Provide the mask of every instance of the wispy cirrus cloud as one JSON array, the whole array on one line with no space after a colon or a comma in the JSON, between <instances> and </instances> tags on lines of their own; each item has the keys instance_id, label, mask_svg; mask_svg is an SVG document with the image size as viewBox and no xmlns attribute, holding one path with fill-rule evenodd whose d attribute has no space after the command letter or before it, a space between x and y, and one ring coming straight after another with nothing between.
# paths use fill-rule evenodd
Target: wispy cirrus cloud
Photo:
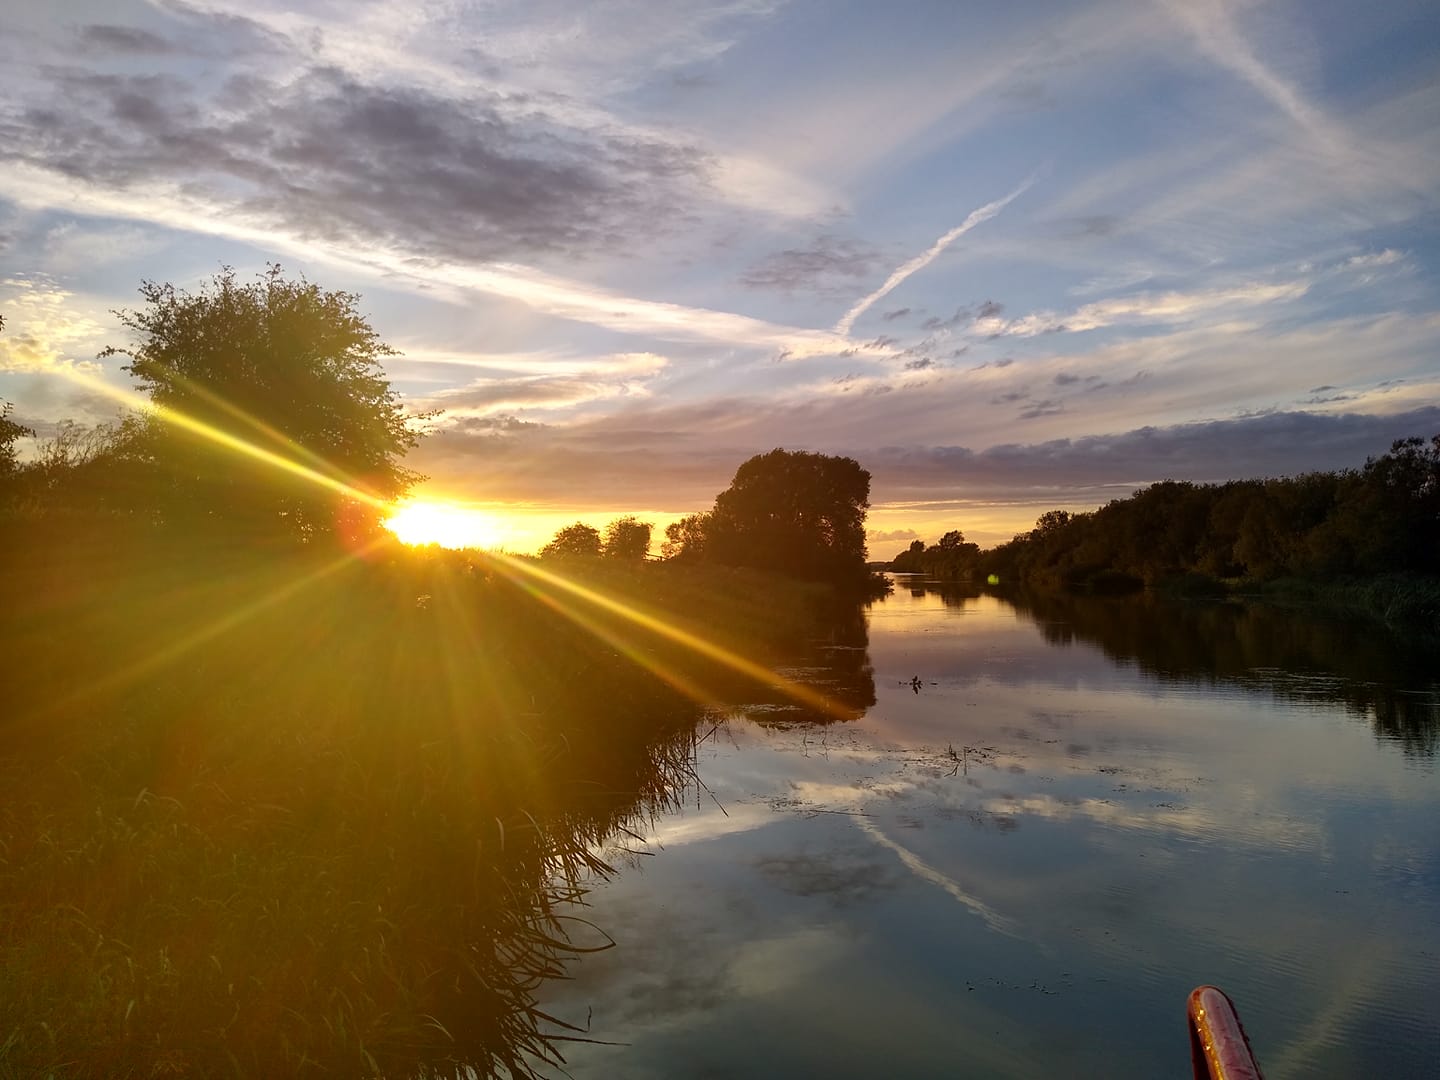
<instances>
[{"instance_id":1,"label":"wispy cirrus cloud","mask_svg":"<svg viewBox=\"0 0 1440 1080\"><path fill-rule=\"evenodd\" d=\"M1256 283L1186 292L1144 293L1104 300L1085 305L1069 313L1040 312L1009 320L998 314L977 317L972 325L975 332L986 335L1024 337L1060 332L1078 333L1119 325L1182 325L1208 315L1222 314L1229 319L1245 309L1299 299L1308 292L1310 285L1305 280L1279 283Z\"/></svg>"},{"instance_id":2,"label":"wispy cirrus cloud","mask_svg":"<svg viewBox=\"0 0 1440 1080\"><path fill-rule=\"evenodd\" d=\"M457 418L496 416L523 411L564 409L610 399L649 397L648 381L668 367L668 358L652 353L634 353L593 359L566 370L559 364L551 364L544 373L503 378L483 378L466 385L444 390L415 402L421 409L442 409L447 417L442 424Z\"/></svg>"}]
</instances>

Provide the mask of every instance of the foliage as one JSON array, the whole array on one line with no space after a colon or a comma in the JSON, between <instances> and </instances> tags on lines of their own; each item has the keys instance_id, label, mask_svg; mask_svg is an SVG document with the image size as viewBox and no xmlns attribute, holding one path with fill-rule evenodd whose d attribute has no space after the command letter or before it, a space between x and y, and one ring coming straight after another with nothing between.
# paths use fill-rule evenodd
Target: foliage
<instances>
[{"instance_id":1,"label":"foliage","mask_svg":"<svg viewBox=\"0 0 1440 1080\"><path fill-rule=\"evenodd\" d=\"M0 402L0 477L7 476L16 470L17 464L15 444L19 439L34 435L33 430L9 419L13 407L10 402Z\"/></svg>"},{"instance_id":2,"label":"foliage","mask_svg":"<svg viewBox=\"0 0 1440 1080\"><path fill-rule=\"evenodd\" d=\"M666 538L662 545L661 554L666 560L700 561L704 559L706 552L706 541L712 515L706 511L689 515L668 525L665 530Z\"/></svg>"},{"instance_id":3,"label":"foliage","mask_svg":"<svg viewBox=\"0 0 1440 1080\"><path fill-rule=\"evenodd\" d=\"M33 430L9 419L13 406L9 401L0 403L0 479L14 472L16 465L15 443L20 439L34 434ZM0 331L4 326L4 318L0 315Z\"/></svg>"},{"instance_id":4,"label":"foliage","mask_svg":"<svg viewBox=\"0 0 1440 1080\"><path fill-rule=\"evenodd\" d=\"M598 558L602 551L602 542L600 532L593 527L582 522L576 523L561 529L551 541L543 547L539 555L543 559L575 559Z\"/></svg>"},{"instance_id":5,"label":"foliage","mask_svg":"<svg viewBox=\"0 0 1440 1080\"><path fill-rule=\"evenodd\" d=\"M854 586L866 582L864 522L869 503L870 474L852 459L807 452L778 449L751 458L739 467L730 486L718 496L709 514L695 515L667 529L667 556L698 559L723 565L760 568L796 578Z\"/></svg>"},{"instance_id":6,"label":"foliage","mask_svg":"<svg viewBox=\"0 0 1440 1080\"><path fill-rule=\"evenodd\" d=\"M979 546L965 541L963 533L958 530L950 530L934 545L927 547L922 540L913 541L908 549L891 561L890 570L902 573L919 573L935 579L959 581L972 579L975 575L979 552Z\"/></svg>"},{"instance_id":7,"label":"foliage","mask_svg":"<svg viewBox=\"0 0 1440 1080\"><path fill-rule=\"evenodd\" d=\"M252 283L242 283L228 267L196 294L148 281L139 289L146 307L117 314L138 339L132 345L102 353L130 357L126 368L162 411L132 431L135 451L152 466L160 513L169 520L264 535L283 534L307 540L344 532L377 535L383 511L368 499L392 501L418 478L399 463L404 452L416 444L416 435L379 365L392 352L356 308L357 296L287 279L276 265ZM288 470L236 450L235 443L245 443L296 467ZM218 442L172 420L176 413L219 435Z\"/></svg>"},{"instance_id":8,"label":"foliage","mask_svg":"<svg viewBox=\"0 0 1440 1080\"><path fill-rule=\"evenodd\" d=\"M1219 581L1265 582L1283 578L1327 580L1397 574L1440 575L1440 435L1429 441L1413 437L1395 442L1388 453L1368 461L1361 469L1264 480L1243 480L1201 485L1165 480L1084 515L1053 511L1042 516L1033 530L982 554L976 569L1005 581L1074 588L1109 589L1173 583L1177 590L1192 593L1213 592ZM1400 604L1398 609L1417 610L1414 604Z\"/></svg>"},{"instance_id":9,"label":"foliage","mask_svg":"<svg viewBox=\"0 0 1440 1080\"><path fill-rule=\"evenodd\" d=\"M607 527L604 538L603 553L607 558L636 561L645 559L649 551L653 523L641 522L632 515L613 520Z\"/></svg>"}]
</instances>

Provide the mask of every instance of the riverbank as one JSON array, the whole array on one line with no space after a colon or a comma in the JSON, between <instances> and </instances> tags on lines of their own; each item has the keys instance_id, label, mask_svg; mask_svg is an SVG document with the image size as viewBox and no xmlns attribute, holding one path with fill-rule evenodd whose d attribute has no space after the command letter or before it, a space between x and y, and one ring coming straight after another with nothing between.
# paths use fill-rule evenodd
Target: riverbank
<instances>
[{"instance_id":1,"label":"riverbank","mask_svg":"<svg viewBox=\"0 0 1440 1080\"><path fill-rule=\"evenodd\" d=\"M525 1077L563 1046L541 1035L533 991L541 978L560 975L571 945L563 905L606 869L604 851L687 790L697 721L746 674L695 646L705 641L763 666L814 629L824 592L747 573L648 565L571 568L385 545L357 551L260 553L235 545L176 545L155 534L63 530L43 544L4 544L0 781L7 795L0 812L0 1075L451 1075L464 1066Z\"/></svg>"}]
</instances>

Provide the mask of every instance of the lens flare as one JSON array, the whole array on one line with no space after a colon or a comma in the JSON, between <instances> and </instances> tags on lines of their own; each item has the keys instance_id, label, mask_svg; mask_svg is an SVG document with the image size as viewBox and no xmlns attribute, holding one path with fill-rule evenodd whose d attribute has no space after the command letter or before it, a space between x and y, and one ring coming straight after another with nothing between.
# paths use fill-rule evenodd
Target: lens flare
<instances>
[{"instance_id":1,"label":"lens flare","mask_svg":"<svg viewBox=\"0 0 1440 1080\"><path fill-rule=\"evenodd\" d=\"M500 538L500 528L493 515L466 507L440 502L408 501L382 523L405 544L414 545L437 544L442 547L456 549L470 548L487 549L497 546Z\"/></svg>"}]
</instances>

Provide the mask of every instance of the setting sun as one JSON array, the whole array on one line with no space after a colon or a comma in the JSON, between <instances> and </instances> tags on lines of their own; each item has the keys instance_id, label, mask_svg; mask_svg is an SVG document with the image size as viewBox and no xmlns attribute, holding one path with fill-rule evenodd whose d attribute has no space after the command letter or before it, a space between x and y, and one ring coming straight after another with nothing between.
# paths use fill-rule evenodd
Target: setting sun
<instances>
[{"instance_id":1,"label":"setting sun","mask_svg":"<svg viewBox=\"0 0 1440 1080\"><path fill-rule=\"evenodd\" d=\"M412 502L403 505L383 523L405 544L416 545L436 544L448 548L493 548L498 544L501 530L496 519L492 514L448 503Z\"/></svg>"}]
</instances>

